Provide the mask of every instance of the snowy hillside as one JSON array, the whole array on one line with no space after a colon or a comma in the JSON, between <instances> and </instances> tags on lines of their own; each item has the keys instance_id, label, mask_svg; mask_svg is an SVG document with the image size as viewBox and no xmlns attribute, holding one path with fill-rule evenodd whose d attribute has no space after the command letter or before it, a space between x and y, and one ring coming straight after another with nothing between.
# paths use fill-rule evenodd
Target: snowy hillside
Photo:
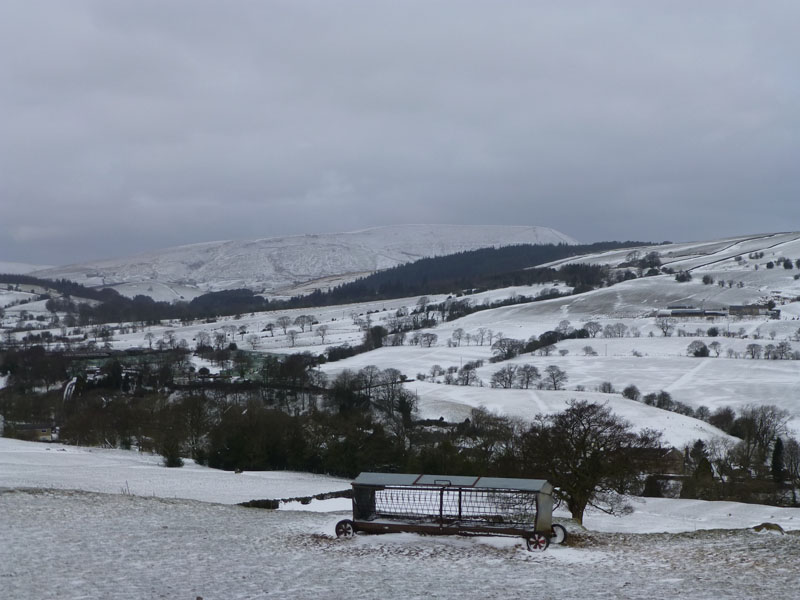
<instances>
[{"instance_id":1,"label":"snowy hillside","mask_svg":"<svg viewBox=\"0 0 800 600\"><path fill-rule=\"evenodd\" d=\"M36 265L25 263L1 261L0 259L0 273L5 274L27 274L44 269L53 268L50 266Z\"/></svg>"},{"instance_id":2,"label":"snowy hillside","mask_svg":"<svg viewBox=\"0 0 800 600\"><path fill-rule=\"evenodd\" d=\"M181 469L165 469L161 456L133 451L34 443L0 437L0 487L60 489L169 498L177 498L231 504L260 499L275 499L301 497L349 489L349 481L336 478L304 473L280 472L247 472L236 474L197 465L190 459Z\"/></svg>"},{"instance_id":3,"label":"snowy hillside","mask_svg":"<svg viewBox=\"0 0 800 600\"><path fill-rule=\"evenodd\" d=\"M786 258L794 261L800 257L800 232L787 232L736 237L702 242L691 242L623 249L560 260L547 265L555 267L572 262L586 262L594 264L603 264L615 267L626 261L631 251L635 250L642 256L652 252L658 253L663 266L679 271L688 270L700 276L707 274L719 279L728 279L729 274L739 280L745 275L746 282L753 286L761 284L767 286L790 281L796 270L789 269L784 273L782 268L770 269L766 267L767 263ZM764 254L755 258L754 253ZM795 285L796 289L800 290L800 286Z\"/></svg>"},{"instance_id":4,"label":"snowy hillside","mask_svg":"<svg viewBox=\"0 0 800 600\"><path fill-rule=\"evenodd\" d=\"M317 282L316 287L326 287L342 281L329 278L352 278L422 258L449 254L486 247L497 247L517 244L576 243L574 239L550 228L530 226L396 225L353 232L283 237L244 241L220 241L181 246L130 257L54 268L35 272L36 276L48 278L67 278L85 285L146 284L138 287L124 286L119 292L129 295L154 293L160 284L195 287L205 291L245 287L275 293L285 292L297 286L313 281ZM187 295L181 291L176 291L173 298Z\"/></svg>"}]
</instances>

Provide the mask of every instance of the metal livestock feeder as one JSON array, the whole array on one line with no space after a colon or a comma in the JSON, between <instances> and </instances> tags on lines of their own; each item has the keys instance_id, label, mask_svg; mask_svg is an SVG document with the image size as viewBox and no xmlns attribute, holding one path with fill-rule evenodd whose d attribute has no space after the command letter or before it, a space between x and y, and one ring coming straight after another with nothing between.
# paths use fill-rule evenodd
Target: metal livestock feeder
<instances>
[{"instance_id":1,"label":"metal livestock feeder","mask_svg":"<svg viewBox=\"0 0 800 600\"><path fill-rule=\"evenodd\" d=\"M545 550L550 542L561 543L567 535L564 526L552 524L553 486L545 480L512 478L374 473L364 472L352 482L353 494L353 518L340 521L335 528L337 537L351 537L358 532L377 534L384 533L409 532L439 535L466 535L470 534L520 536L525 539L529 550Z\"/></svg>"}]
</instances>

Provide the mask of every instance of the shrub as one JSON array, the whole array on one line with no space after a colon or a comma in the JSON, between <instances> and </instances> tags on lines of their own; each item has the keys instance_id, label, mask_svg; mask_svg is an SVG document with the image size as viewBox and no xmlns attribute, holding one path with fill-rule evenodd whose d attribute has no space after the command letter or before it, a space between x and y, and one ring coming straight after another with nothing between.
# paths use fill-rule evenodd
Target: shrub
<instances>
[{"instance_id":1,"label":"shrub","mask_svg":"<svg viewBox=\"0 0 800 600\"><path fill-rule=\"evenodd\" d=\"M635 385L632 384L625 387L622 392L622 396L630 400L639 401L641 397L641 394L639 390Z\"/></svg>"}]
</instances>

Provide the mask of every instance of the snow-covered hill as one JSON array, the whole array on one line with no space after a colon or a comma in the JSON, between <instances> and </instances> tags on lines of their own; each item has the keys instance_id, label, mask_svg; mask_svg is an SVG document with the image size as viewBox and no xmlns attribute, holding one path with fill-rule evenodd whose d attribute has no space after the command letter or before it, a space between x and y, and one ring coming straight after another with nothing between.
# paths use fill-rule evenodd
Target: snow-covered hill
<instances>
[{"instance_id":1,"label":"snow-covered hill","mask_svg":"<svg viewBox=\"0 0 800 600\"><path fill-rule=\"evenodd\" d=\"M25 263L0 261L0 273L7 274L28 274L40 270L52 268L51 266L40 265L36 265Z\"/></svg>"},{"instance_id":2,"label":"snow-covered hill","mask_svg":"<svg viewBox=\"0 0 800 600\"><path fill-rule=\"evenodd\" d=\"M147 253L136 256L54 268L38 271L35 275L47 278L67 278L85 285L105 285L128 284L119 290L127 295L144 294L163 289L159 284L214 290L244 287L272 293L291 292L293 288L314 281L322 288L369 273L426 257L443 255L486 247L496 247L526 243L577 243L574 239L551 228L528 226L400 225L343 233L293 236L244 241L220 241L181 246ZM185 291L176 291L174 297L186 296Z\"/></svg>"}]
</instances>

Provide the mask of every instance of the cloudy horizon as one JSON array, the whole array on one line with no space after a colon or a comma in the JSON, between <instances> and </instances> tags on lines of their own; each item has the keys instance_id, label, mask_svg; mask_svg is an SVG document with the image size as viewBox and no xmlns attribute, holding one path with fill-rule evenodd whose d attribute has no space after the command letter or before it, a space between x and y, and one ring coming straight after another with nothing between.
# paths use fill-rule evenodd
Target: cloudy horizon
<instances>
[{"instance_id":1,"label":"cloudy horizon","mask_svg":"<svg viewBox=\"0 0 800 600\"><path fill-rule=\"evenodd\" d=\"M794 32L800 4L776 1L765 4L728 0L659 3L604 1L491 3L470 1L344 1L270 0L259 2L76 0L72 2L8 0L0 9L0 199L0 261L61 264L123 256L189 243L345 231L404 222L548 226L584 242L605 240L684 241L798 229L800 178L797 169L800 81L794 71L800 43Z\"/></svg>"}]
</instances>

